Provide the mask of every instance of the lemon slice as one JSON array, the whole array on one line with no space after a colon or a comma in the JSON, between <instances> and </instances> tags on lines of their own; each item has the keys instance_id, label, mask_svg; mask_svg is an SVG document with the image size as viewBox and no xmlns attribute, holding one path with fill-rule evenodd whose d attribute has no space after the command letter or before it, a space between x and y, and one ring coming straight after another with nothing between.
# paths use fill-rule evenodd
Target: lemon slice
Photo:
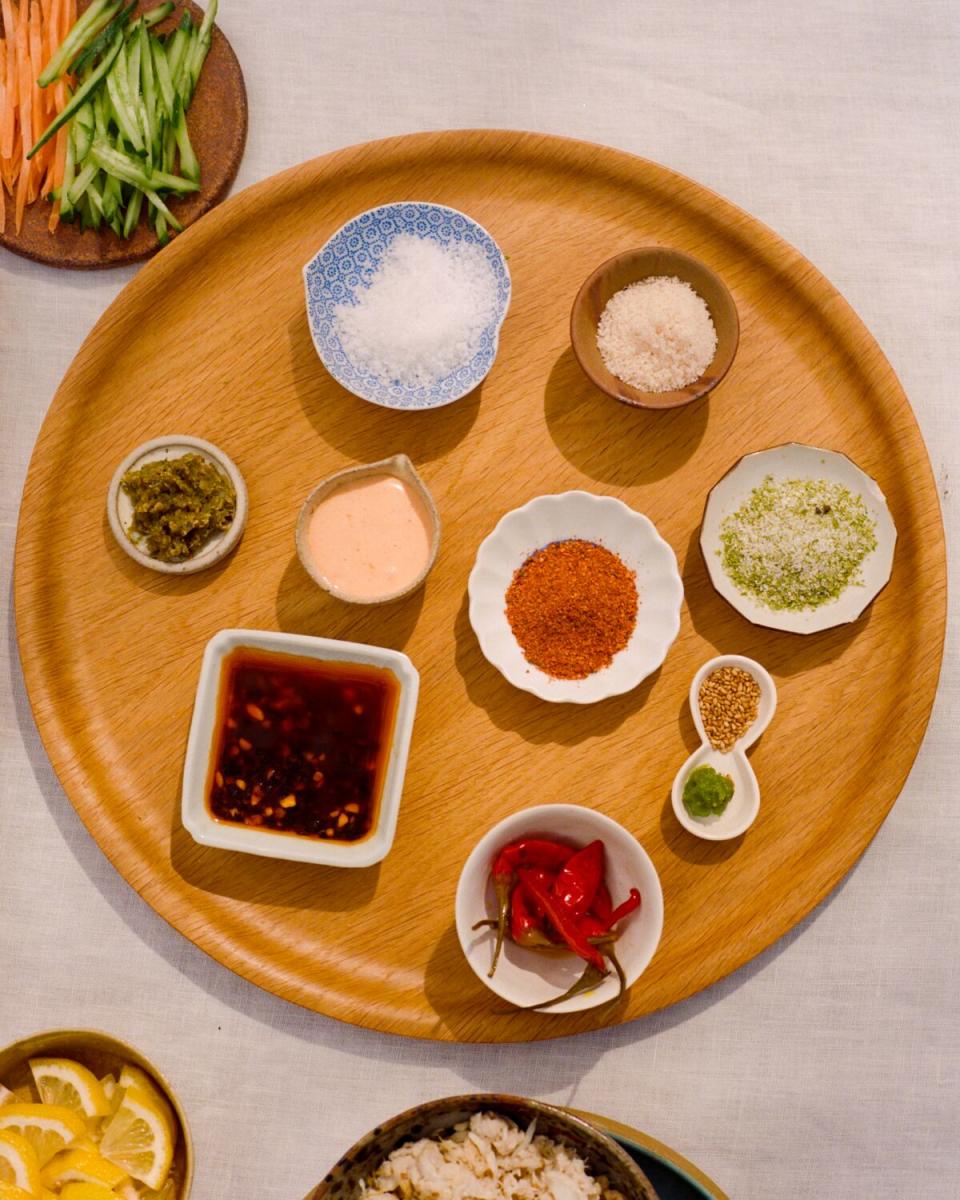
<instances>
[{"instance_id":1,"label":"lemon slice","mask_svg":"<svg viewBox=\"0 0 960 1200\"><path fill-rule=\"evenodd\" d=\"M71 1182L66 1184L60 1193L61 1200L117 1200L116 1193L100 1184L85 1182Z\"/></svg>"},{"instance_id":2,"label":"lemon slice","mask_svg":"<svg viewBox=\"0 0 960 1200\"><path fill-rule=\"evenodd\" d=\"M0 1131L0 1181L18 1186L32 1195L38 1194L40 1190L40 1173L37 1155L32 1145L19 1133L9 1129Z\"/></svg>"},{"instance_id":3,"label":"lemon slice","mask_svg":"<svg viewBox=\"0 0 960 1200\"><path fill-rule=\"evenodd\" d=\"M54 1190L70 1182L84 1182L95 1183L112 1190L127 1178L126 1172L97 1153L82 1149L74 1148L60 1152L42 1171L41 1178L43 1185Z\"/></svg>"},{"instance_id":4,"label":"lemon slice","mask_svg":"<svg viewBox=\"0 0 960 1200\"><path fill-rule=\"evenodd\" d=\"M162 1106L158 1102L158 1097L136 1086L127 1086L120 1107L104 1129L100 1145L100 1154L135 1178L156 1190L164 1184L172 1161L174 1141L173 1129Z\"/></svg>"},{"instance_id":5,"label":"lemon slice","mask_svg":"<svg viewBox=\"0 0 960 1200\"><path fill-rule=\"evenodd\" d=\"M87 1119L107 1115L111 1110L100 1081L89 1069L72 1060L59 1058L37 1058L29 1060L29 1065L42 1103L59 1105L83 1114Z\"/></svg>"},{"instance_id":6,"label":"lemon slice","mask_svg":"<svg viewBox=\"0 0 960 1200\"><path fill-rule=\"evenodd\" d=\"M0 1084L0 1106L4 1105L4 1104L16 1102L16 1094L2 1084Z\"/></svg>"},{"instance_id":7,"label":"lemon slice","mask_svg":"<svg viewBox=\"0 0 960 1200\"><path fill-rule=\"evenodd\" d=\"M143 1070L131 1064L126 1064L120 1074L117 1087L123 1091L134 1087L151 1098L158 1109L163 1115L173 1139L177 1124L172 1108L165 1095L151 1077Z\"/></svg>"},{"instance_id":8,"label":"lemon slice","mask_svg":"<svg viewBox=\"0 0 960 1200\"><path fill-rule=\"evenodd\" d=\"M8 1130L20 1134L31 1144L37 1155L40 1167L44 1166L56 1152L83 1136L86 1131L86 1122L83 1117L67 1108L55 1105L24 1103L17 1103L0 1106L0 1130Z\"/></svg>"},{"instance_id":9,"label":"lemon slice","mask_svg":"<svg viewBox=\"0 0 960 1200\"><path fill-rule=\"evenodd\" d=\"M0 1181L0 1200L35 1200L34 1195L13 1184L7 1183Z\"/></svg>"}]
</instances>

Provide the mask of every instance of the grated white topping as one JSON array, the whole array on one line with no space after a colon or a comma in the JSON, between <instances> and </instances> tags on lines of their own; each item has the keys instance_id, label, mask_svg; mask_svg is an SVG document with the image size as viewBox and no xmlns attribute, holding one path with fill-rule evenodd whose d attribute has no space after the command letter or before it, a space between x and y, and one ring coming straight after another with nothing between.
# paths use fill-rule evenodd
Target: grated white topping
<instances>
[{"instance_id":1,"label":"grated white topping","mask_svg":"<svg viewBox=\"0 0 960 1200\"><path fill-rule=\"evenodd\" d=\"M675 277L657 276L634 283L614 294L605 307L598 324L597 345L607 369L620 380L643 391L662 392L684 387L696 381L708 367L716 351L717 337L707 304L689 284Z\"/></svg>"},{"instance_id":2,"label":"grated white topping","mask_svg":"<svg viewBox=\"0 0 960 1200\"><path fill-rule=\"evenodd\" d=\"M343 348L355 367L376 376L380 381L412 387L433 385L471 360L478 350L482 333L496 313L497 280L481 246L460 242L446 245L410 234L400 234L390 243L370 283L356 292L351 303L340 304L334 311L335 328Z\"/></svg>"}]
</instances>

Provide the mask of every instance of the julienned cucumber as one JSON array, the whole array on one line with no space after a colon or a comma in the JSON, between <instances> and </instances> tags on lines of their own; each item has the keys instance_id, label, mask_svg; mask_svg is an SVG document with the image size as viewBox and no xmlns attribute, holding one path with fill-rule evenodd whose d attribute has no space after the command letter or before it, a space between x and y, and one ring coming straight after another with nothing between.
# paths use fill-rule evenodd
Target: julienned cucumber
<instances>
[{"instance_id":1,"label":"julienned cucumber","mask_svg":"<svg viewBox=\"0 0 960 1200\"><path fill-rule=\"evenodd\" d=\"M102 82L116 59L123 45L123 34L118 31L105 56L70 100L59 115L53 121L27 155L28 160L70 119Z\"/></svg>"},{"instance_id":2,"label":"julienned cucumber","mask_svg":"<svg viewBox=\"0 0 960 1200\"><path fill-rule=\"evenodd\" d=\"M66 105L28 153L30 159L64 126L68 126L62 180L50 196L60 203L60 220L79 220L83 228L98 228L104 223L125 239L134 233L144 208L161 244L169 240L169 230L180 232L183 226L165 202L165 195L180 196L200 190L200 166L190 141L185 117L210 45L219 0L211 0L199 28L185 9L176 29L166 36L154 34L152 28L172 15L176 7L172 0L166 0L136 17L137 0L93 0L65 38L37 83L44 87L66 74L74 78Z\"/></svg>"}]
</instances>

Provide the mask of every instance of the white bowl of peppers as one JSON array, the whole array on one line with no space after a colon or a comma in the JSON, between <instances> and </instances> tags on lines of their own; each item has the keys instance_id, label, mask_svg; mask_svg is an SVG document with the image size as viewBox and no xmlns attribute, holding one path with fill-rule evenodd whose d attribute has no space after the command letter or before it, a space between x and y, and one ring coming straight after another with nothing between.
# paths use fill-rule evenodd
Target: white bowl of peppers
<instances>
[{"instance_id":1,"label":"white bowl of peppers","mask_svg":"<svg viewBox=\"0 0 960 1200\"><path fill-rule=\"evenodd\" d=\"M528 808L498 823L480 839L462 869L456 896L456 927L463 952L477 977L508 1004L549 1014L573 1013L601 1005L615 1005L649 965L659 943L663 925L663 897L658 875L651 859L636 838L614 820L594 810L577 805L553 804Z\"/></svg>"}]
</instances>

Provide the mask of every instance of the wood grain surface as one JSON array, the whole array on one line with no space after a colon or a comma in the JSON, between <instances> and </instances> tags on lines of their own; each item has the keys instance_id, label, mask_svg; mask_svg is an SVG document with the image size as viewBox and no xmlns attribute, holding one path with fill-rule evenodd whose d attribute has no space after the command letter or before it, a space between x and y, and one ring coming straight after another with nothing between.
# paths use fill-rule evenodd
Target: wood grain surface
<instances>
[{"instance_id":1,"label":"wood grain surface","mask_svg":"<svg viewBox=\"0 0 960 1200\"><path fill-rule=\"evenodd\" d=\"M879 348L849 306L810 263L757 221L692 181L625 153L564 139L516 132L461 131L409 136L350 148L301 165L234 197L180 237L124 290L88 337L55 396L30 463L17 539L15 602L23 669L39 730L67 794L106 854L132 886L182 933L230 968L293 1002L373 1029L442 1040L503 1041L556 1037L642 1016L704 988L748 961L805 916L854 865L897 797L922 738L937 684L945 621L945 551L936 487L913 413ZM404 648L421 672L421 694L396 841L386 860L370 870L323 869L199 847L179 818L180 771L202 650L211 634L231 625L287 630ZM545 703L510 686L483 658L467 619L466 583L477 545L503 513L539 494L575 488L616 495L652 519L677 552L686 590L681 633L662 668L632 693L583 709ZM614 1013L495 1015L496 1001L467 968L454 933L453 898L462 861L484 829L512 811L552 800L592 805L624 823L647 848L662 877L666 912L663 942L649 969ZM350 396L325 373L309 340L300 268L346 219L378 202L428 199L461 208L490 230L509 257L514 293L495 365L481 388L450 407L426 413L389 412ZM843 450L881 483L900 534L891 584L857 623L805 638L751 626L711 589L696 540L706 490L744 453L791 440ZM612 253L657 241L701 257L724 278L740 309L741 346L728 376L706 401L669 412L635 411L600 394L578 369L568 342L569 305L587 274ZM402 451L410 455L438 502L444 547L424 591L388 607L362 610L338 602L312 584L295 557L294 526L303 497L327 473ZM184 432L213 440L237 462L250 488L250 519L238 552L211 572L173 579L140 569L112 541L103 500L116 462L146 437ZM776 719L751 756L764 796L758 821L743 838L715 845L686 834L671 814L670 782L697 741L685 698L693 672L718 652L752 655L774 674L780 694Z\"/></svg>"},{"instance_id":2,"label":"wood grain surface","mask_svg":"<svg viewBox=\"0 0 960 1200\"><path fill-rule=\"evenodd\" d=\"M186 228L223 199L235 179L245 147L248 119L246 90L240 65L228 41L215 23L210 49L187 114L188 132L201 166L201 190L180 199L167 197L171 210ZM160 249L153 227L147 223L146 204L138 226L129 239L120 238L109 228L82 231L79 222L61 222L53 234L48 229L51 205L41 198L26 207L20 233L15 232L12 200L8 197L6 227L0 234L0 244L15 253L51 266L77 270L106 268L140 261L153 255ZM174 29L185 7L199 25L204 11L193 2L178 3L171 17L156 27L158 33ZM141 0L140 10L152 7L154 0ZM78 6L81 12L88 4L83 2Z\"/></svg>"}]
</instances>

